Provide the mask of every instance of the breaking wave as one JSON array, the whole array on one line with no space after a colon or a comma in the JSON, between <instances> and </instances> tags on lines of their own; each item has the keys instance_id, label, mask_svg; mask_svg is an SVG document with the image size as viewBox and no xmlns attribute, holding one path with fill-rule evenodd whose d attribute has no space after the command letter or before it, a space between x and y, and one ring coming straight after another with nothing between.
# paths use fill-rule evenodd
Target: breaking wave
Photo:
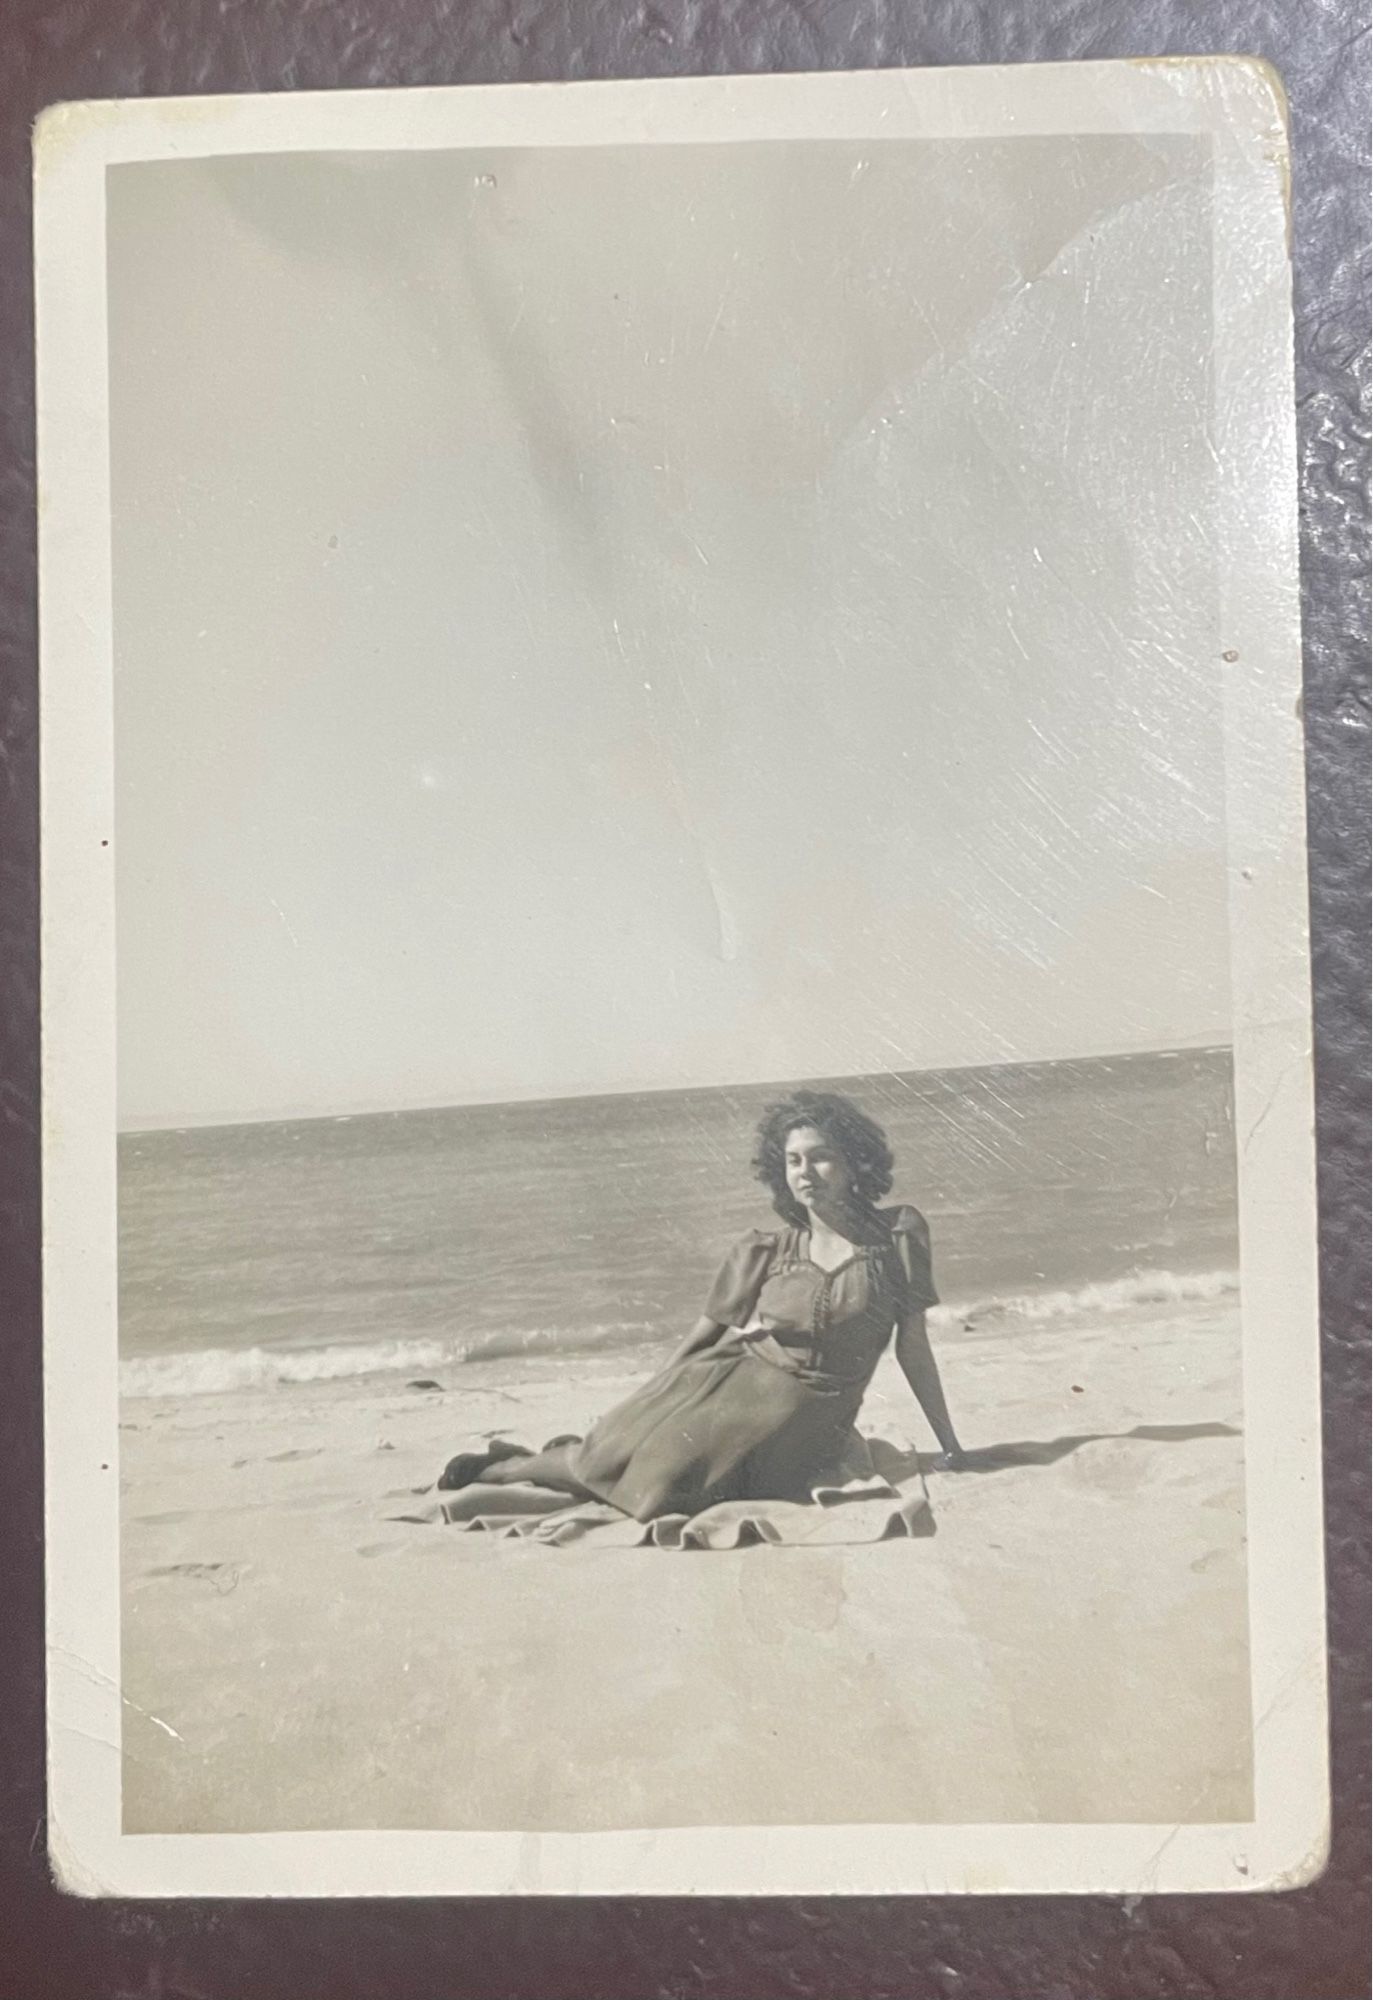
<instances>
[{"instance_id":1,"label":"breaking wave","mask_svg":"<svg viewBox=\"0 0 1373 2000\"><path fill-rule=\"evenodd\" d=\"M573 1329L539 1328L493 1332L464 1340L423 1338L291 1348L218 1348L125 1358L121 1365L121 1391L129 1397L184 1396L385 1374L428 1375L470 1362L633 1349L652 1340L661 1343L662 1329L644 1321L608 1323ZM1238 1293L1240 1279L1233 1269L1186 1274L1155 1270L1076 1288L945 1303L930 1312L933 1326L988 1331L1005 1322L1037 1324L1090 1313L1115 1313L1139 1306L1220 1300Z\"/></svg>"},{"instance_id":2,"label":"breaking wave","mask_svg":"<svg viewBox=\"0 0 1373 2000\"><path fill-rule=\"evenodd\" d=\"M469 1362L541 1355L584 1353L638 1345L654 1331L647 1322L635 1322L566 1329L539 1328L486 1334L465 1341L430 1338L332 1344L318 1347L219 1348L124 1358L120 1370L120 1392L131 1397L192 1395L392 1373L423 1374Z\"/></svg>"},{"instance_id":3,"label":"breaking wave","mask_svg":"<svg viewBox=\"0 0 1373 2000\"><path fill-rule=\"evenodd\" d=\"M932 1325L986 1326L1010 1319L1035 1323L1092 1312L1117 1312L1141 1305L1212 1301L1239 1294L1239 1273L1230 1269L1196 1273L1177 1273L1166 1270L1141 1271L1116 1280L1091 1283L1077 1288L986 1298L968 1303L950 1302L933 1309L929 1315Z\"/></svg>"}]
</instances>

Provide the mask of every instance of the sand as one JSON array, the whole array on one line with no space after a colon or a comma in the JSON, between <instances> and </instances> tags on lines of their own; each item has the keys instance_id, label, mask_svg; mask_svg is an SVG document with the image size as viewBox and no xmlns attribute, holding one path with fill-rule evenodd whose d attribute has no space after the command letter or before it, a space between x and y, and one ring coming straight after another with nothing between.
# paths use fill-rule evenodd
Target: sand
<instances>
[{"instance_id":1,"label":"sand","mask_svg":"<svg viewBox=\"0 0 1373 2000\"><path fill-rule=\"evenodd\" d=\"M995 1448L979 1471L928 1475L936 1535L863 1547L692 1552L548 1547L398 1521L451 1452L482 1431L535 1440L584 1425L635 1380L607 1358L454 1367L435 1391L385 1377L124 1404L122 1415L125 1827L132 1832L346 1829L587 1829L715 1824L1246 1820L1251 1812L1238 1311L1226 1300L1149 1306L937 1339L946 1387L966 1445ZM930 1445L895 1366L883 1362L863 1425Z\"/></svg>"}]
</instances>

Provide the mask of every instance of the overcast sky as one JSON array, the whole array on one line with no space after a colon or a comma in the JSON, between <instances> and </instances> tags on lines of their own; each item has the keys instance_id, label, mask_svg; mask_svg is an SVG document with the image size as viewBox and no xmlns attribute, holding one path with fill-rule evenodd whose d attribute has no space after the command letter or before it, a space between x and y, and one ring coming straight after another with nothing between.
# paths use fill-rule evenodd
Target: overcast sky
<instances>
[{"instance_id":1,"label":"overcast sky","mask_svg":"<svg viewBox=\"0 0 1373 2000\"><path fill-rule=\"evenodd\" d=\"M987 1062L1229 1039L1218 651L1207 416L1210 291L1207 166L1194 141L1099 138L249 158L118 167L109 176L121 1122L128 1126Z\"/></svg>"}]
</instances>

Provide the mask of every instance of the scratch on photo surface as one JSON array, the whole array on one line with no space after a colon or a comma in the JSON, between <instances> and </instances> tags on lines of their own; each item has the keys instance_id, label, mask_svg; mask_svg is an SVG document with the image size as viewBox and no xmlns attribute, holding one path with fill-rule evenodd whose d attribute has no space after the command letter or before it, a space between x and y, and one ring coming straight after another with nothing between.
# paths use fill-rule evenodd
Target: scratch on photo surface
<instances>
[{"instance_id":1,"label":"scratch on photo surface","mask_svg":"<svg viewBox=\"0 0 1373 2000\"><path fill-rule=\"evenodd\" d=\"M1289 1062L1282 1068L1268 1093L1262 1109L1254 1120L1245 1138L1243 1150L1247 1153L1259 1131L1267 1119L1292 1070L1296 1066L1295 1062Z\"/></svg>"},{"instance_id":2,"label":"scratch on photo surface","mask_svg":"<svg viewBox=\"0 0 1373 2000\"><path fill-rule=\"evenodd\" d=\"M140 1705L125 1694L113 1678L94 1666L81 1655L66 1647L52 1645L48 1650L72 1664L94 1685L112 1690L122 1704L148 1720L178 1742L185 1740L175 1728ZM108 1741L72 1724L63 1724L74 1733L88 1736L91 1740Z\"/></svg>"}]
</instances>

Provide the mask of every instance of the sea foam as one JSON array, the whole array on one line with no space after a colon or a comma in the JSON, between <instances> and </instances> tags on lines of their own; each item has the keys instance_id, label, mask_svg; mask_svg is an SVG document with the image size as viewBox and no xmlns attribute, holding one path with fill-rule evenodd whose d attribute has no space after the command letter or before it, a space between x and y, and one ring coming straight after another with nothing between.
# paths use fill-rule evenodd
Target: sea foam
<instances>
[{"instance_id":1,"label":"sea foam","mask_svg":"<svg viewBox=\"0 0 1373 2000\"><path fill-rule=\"evenodd\" d=\"M121 1362L120 1391L128 1397L189 1396L387 1374L428 1374L478 1361L595 1353L670 1344L650 1322L615 1322L570 1329L540 1328L495 1331L461 1340L435 1338L327 1344L321 1346L221 1348L127 1357ZM1238 1273L1228 1270L1191 1273L1152 1270L1076 1288L945 1303L931 1310L933 1328L994 1331L1002 1323L1040 1324L1082 1315L1118 1313L1134 1307L1220 1300L1238 1293Z\"/></svg>"},{"instance_id":2,"label":"sea foam","mask_svg":"<svg viewBox=\"0 0 1373 2000\"><path fill-rule=\"evenodd\" d=\"M1193 1273L1178 1273L1166 1270L1145 1270L1114 1280L1089 1283L1077 1288L981 1298L971 1302L947 1302L933 1309L929 1316L932 1326L953 1325L975 1328L1009 1320L1037 1323L1085 1314L1118 1312L1142 1305L1214 1301L1239 1293L1239 1273L1228 1269Z\"/></svg>"}]
</instances>

